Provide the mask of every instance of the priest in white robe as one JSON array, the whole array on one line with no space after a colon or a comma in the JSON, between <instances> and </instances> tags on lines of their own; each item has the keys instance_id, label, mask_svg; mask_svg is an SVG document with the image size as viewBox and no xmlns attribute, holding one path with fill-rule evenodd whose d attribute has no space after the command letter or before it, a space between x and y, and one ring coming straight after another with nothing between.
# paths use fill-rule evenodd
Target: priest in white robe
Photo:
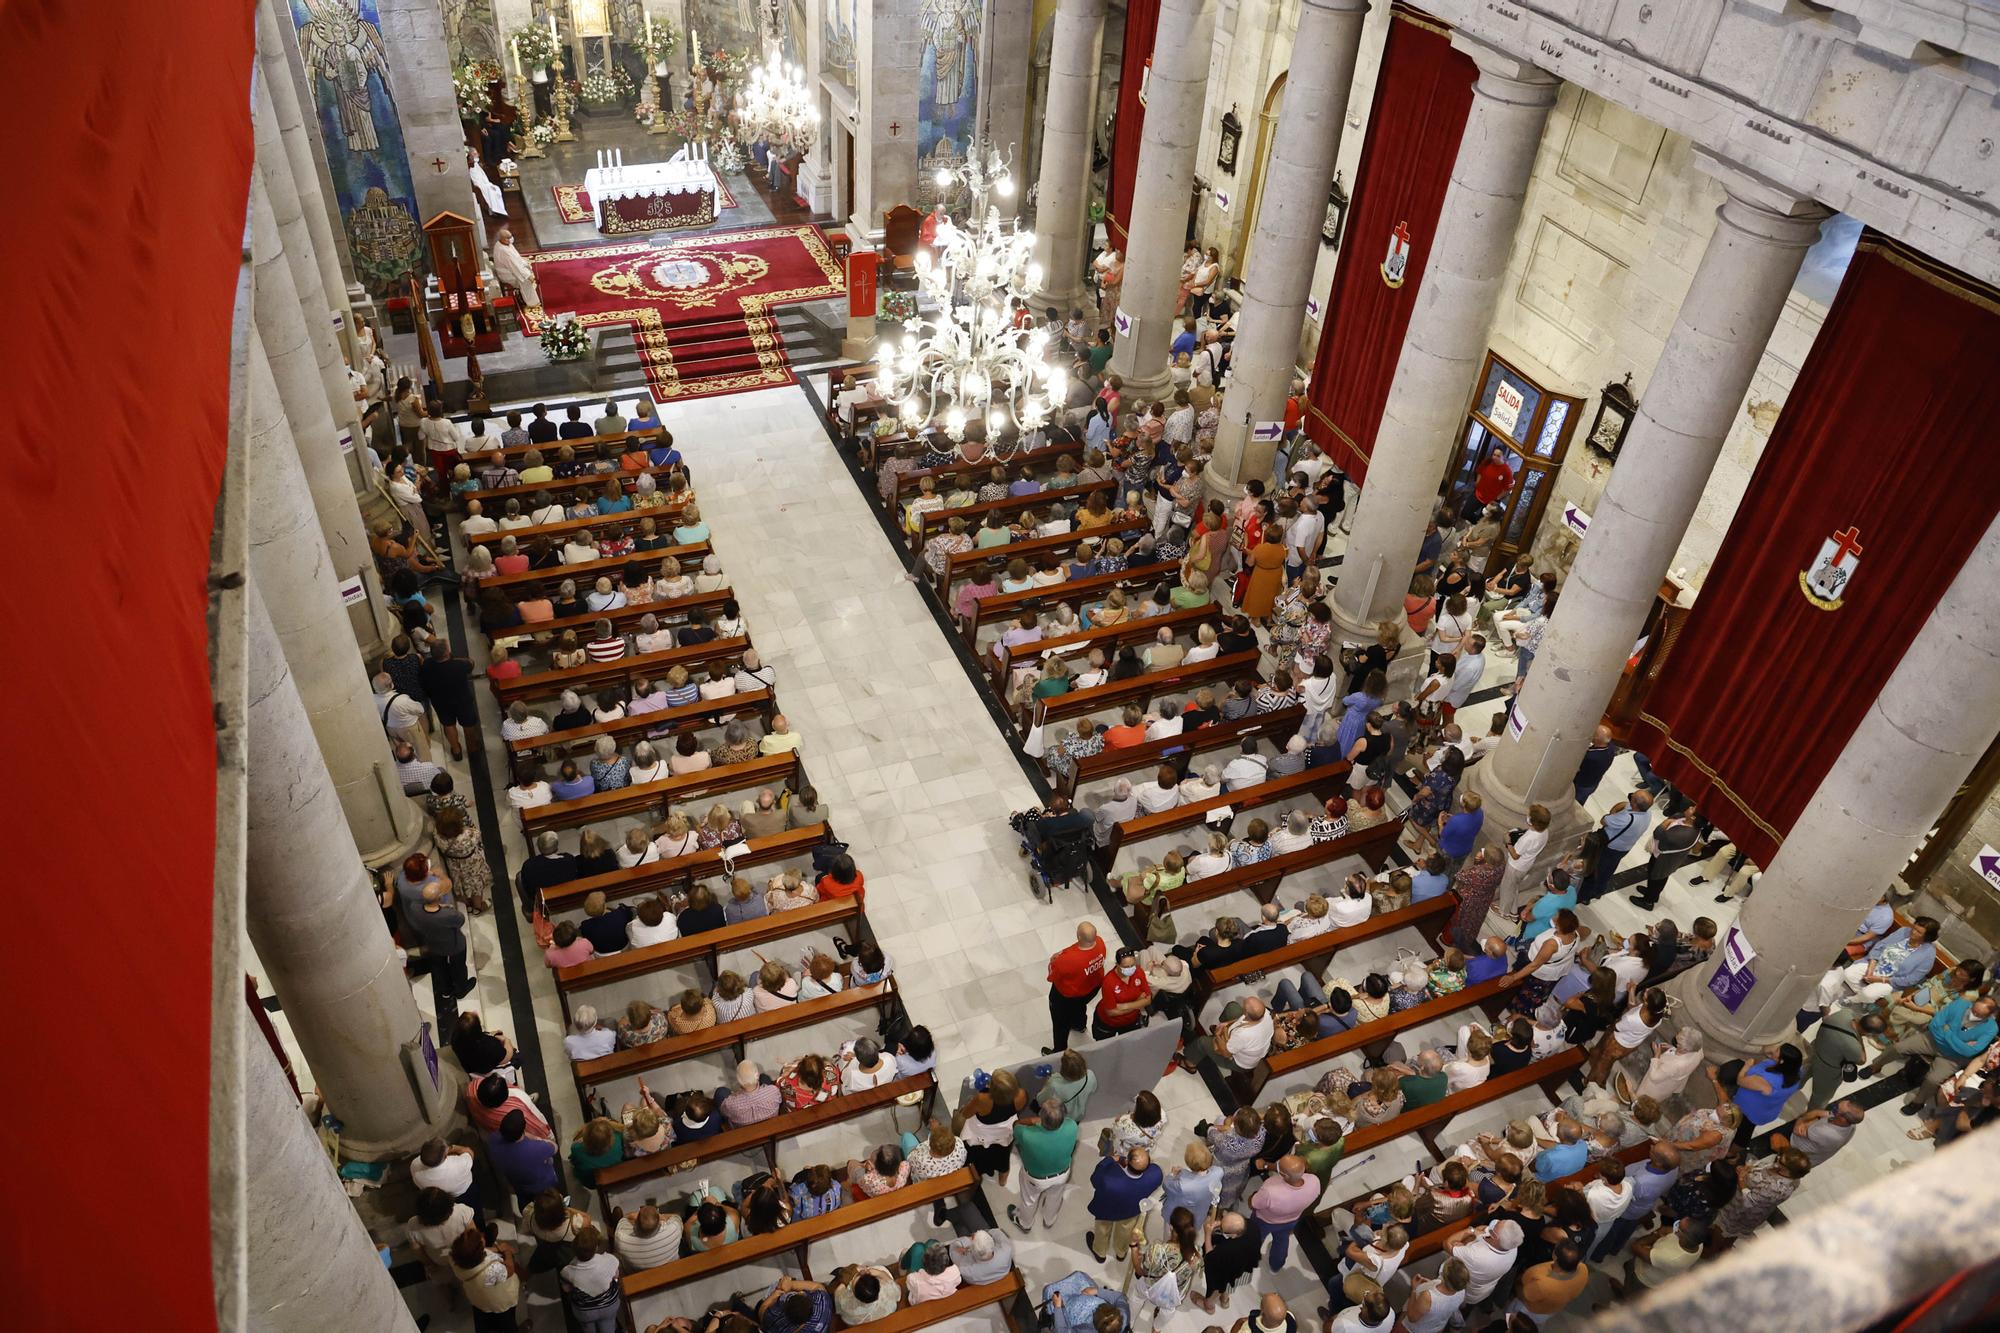
<instances>
[{"instance_id":1,"label":"priest in white robe","mask_svg":"<svg viewBox=\"0 0 2000 1333\"><path fill-rule=\"evenodd\" d=\"M531 265L514 244L511 229L502 227L495 233L492 249L492 272L501 283L518 291L525 308L540 308L541 301Z\"/></svg>"}]
</instances>

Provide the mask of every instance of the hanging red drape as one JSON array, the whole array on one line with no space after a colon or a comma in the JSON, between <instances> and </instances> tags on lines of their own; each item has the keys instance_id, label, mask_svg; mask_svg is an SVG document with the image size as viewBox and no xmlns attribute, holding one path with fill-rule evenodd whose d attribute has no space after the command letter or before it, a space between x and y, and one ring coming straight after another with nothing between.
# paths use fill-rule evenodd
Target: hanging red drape
<instances>
[{"instance_id":1,"label":"hanging red drape","mask_svg":"<svg viewBox=\"0 0 2000 1333\"><path fill-rule=\"evenodd\" d=\"M1450 45L1449 27L1409 6L1397 4L1393 9L1335 276L1329 294L1309 392L1306 431L1357 484L1364 478L1406 330L1432 249L1437 221L1470 108L1476 65ZM1409 234L1407 265L1400 287L1390 287L1384 277L1383 264L1400 224Z\"/></svg>"},{"instance_id":2,"label":"hanging red drape","mask_svg":"<svg viewBox=\"0 0 2000 1333\"><path fill-rule=\"evenodd\" d=\"M1127 247L1127 230L1145 109L1140 100L1147 63L1153 54L1159 20L1160 0L1130 0L1126 15L1121 62L1120 88L1116 107L1114 139L1110 156L1107 195L1107 228L1112 246L1122 251Z\"/></svg>"},{"instance_id":3,"label":"hanging red drape","mask_svg":"<svg viewBox=\"0 0 2000 1333\"><path fill-rule=\"evenodd\" d=\"M48 1240L8 1285L8 1323L15 1328L214 1328L208 1167L217 742L206 624L211 533L229 430L232 312L245 237L254 7L246 0L170 5L0 4L0 84L9 92L8 205L0 210L0 363L6 370L0 522L15 556L4 599L15 644L0 672L15 779L8 787L10 930L20 942L0 983L14 1072L0 1101L0 1136L13 1146L8 1186L27 1205L17 1222ZM108 1266L102 1247L56 1240L101 1231L112 1216L128 1219L133 1235ZM110 1112L137 1132L79 1140L80 1119ZM59 755L95 758L96 778L81 783L76 763L49 765Z\"/></svg>"},{"instance_id":4,"label":"hanging red drape","mask_svg":"<svg viewBox=\"0 0 2000 1333\"><path fill-rule=\"evenodd\" d=\"M1865 234L1780 416L1703 588L1643 710L1633 744L1760 865L1768 862L1967 557L2000 511L2000 468L1993 464L1992 387L2000 381L2000 293L1874 233ZM1827 556L1852 570L1837 589L1818 571Z\"/></svg>"}]
</instances>

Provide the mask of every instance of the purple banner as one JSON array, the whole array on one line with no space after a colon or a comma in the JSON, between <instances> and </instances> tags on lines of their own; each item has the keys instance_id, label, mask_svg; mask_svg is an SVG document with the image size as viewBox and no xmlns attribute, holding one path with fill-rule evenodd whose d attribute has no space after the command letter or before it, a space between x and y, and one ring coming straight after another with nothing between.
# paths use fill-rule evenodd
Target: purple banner
<instances>
[{"instance_id":1,"label":"purple banner","mask_svg":"<svg viewBox=\"0 0 2000 1333\"><path fill-rule=\"evenodd\" d=\"M1754 974L1748 966L1735 970L1730 969L1726 964L1716 970L1709 983L1709 988L1729 1012L1735 1013L1756 984Z\"/></svg>"}]
</instances>

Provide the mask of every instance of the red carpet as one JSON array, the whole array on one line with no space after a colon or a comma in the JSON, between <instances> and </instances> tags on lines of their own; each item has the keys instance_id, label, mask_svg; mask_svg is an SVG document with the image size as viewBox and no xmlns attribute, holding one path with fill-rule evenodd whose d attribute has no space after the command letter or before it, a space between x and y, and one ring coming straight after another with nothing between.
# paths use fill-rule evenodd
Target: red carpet
<instances>
[{"instance_id":1,"label":"red carpet","mask_svg":"<svg viewBox=\"0 0 2000 1333\"><path fill-rule=\"evenodd\" d=\"M841 295L845 290L842 271L818 229L808 226L773 226L658 243L630 243L538 252L532 258L546 316L573 310L585 326L630 324L654 393L662 402L787 385L795 382L769 312L775 307Z\"/></svg>"},{"instance_id":2,"label":"red carpet","mask_svg":"<svg viewBox=\"0 0 2000 1333\"><path fill-rule=\"evenodd\" d=\"M563 221L572 224L594 223L596 219L595 209L588 191L579 185L557 185L552 187L556 210ZM719 194L717 203L719 209L736 208L738 204L726 181L718 175Z\"/></svg>"}]
</instances>

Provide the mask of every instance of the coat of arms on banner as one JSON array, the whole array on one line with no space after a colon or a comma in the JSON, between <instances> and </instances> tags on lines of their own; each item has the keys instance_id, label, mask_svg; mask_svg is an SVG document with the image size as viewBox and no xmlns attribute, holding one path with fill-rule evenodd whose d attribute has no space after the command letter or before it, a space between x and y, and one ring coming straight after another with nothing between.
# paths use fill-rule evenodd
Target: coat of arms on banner
<instances>
[{"instance_id":1,"label":"coat of arms on banner","mask_svg":"<svg viewBox=\"0 0 2000 1333\"><path fill-rule=\"evenodd\" d=\"M1398 222L1390 239L1387 253L1380 270L1385 284L1394 290L1403 285L1409 257L1410 235L1406 222Z\"/></svg>"},{"instance_id":2,"label":"coat of arms on banner","mask_svg":"<svg viewBox=\"0 0 2000 1333\"><path fill-rule=\"evenodd\" d=\"M1798 575L1800 588L1808 600L1819 609L1829 611L1839 609L1843 603L1843 594L1858 567L1858 561L1863 549L1858 540L1858 528L1851 526L1845 530L1836 532L1823 543L1810 567Z\"/></svg>"}]
</instances>

